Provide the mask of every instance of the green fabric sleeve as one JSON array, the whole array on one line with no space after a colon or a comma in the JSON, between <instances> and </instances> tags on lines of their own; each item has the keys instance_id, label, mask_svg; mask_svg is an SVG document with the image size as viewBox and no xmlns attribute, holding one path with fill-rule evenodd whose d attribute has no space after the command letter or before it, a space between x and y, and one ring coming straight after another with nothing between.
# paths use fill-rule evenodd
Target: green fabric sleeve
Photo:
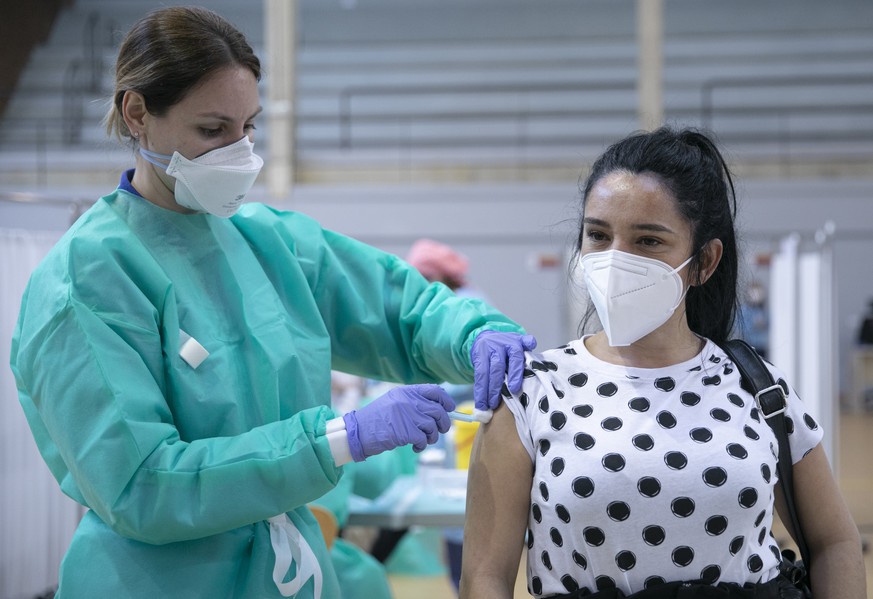
<instances>
[{"instance_id":1,"label":"green fabric sleeve","mask_svg":"<svg viewBox=\"0 0 873 599\"><path fill-rule=\"evenodd\" d=\"M470 383L474 374L469 351L477 334L486 329L524 333L524 328L481 300L458 297L441 283L429 283L418 271L396 256L335 232L323 229L313 220L298 213L273 211L274 218L247 219L238 226L249 239L279 238L277 246L286 249L288 256L261 256L265 270L281 268L284 259L299 261L331 338L333 368L366 377L403 383L428 382ZM247 210L273 210L261 205L248 205ZM271 278L276 281L281 278L277 272Z\"/></svg>"}]
</instances>

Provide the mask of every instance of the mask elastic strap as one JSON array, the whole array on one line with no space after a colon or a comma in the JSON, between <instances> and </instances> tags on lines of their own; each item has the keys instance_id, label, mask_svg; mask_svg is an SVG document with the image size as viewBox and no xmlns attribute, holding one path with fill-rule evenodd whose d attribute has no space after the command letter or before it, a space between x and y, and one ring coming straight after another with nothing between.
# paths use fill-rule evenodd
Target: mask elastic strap
<instances>
[{"instance_id":1,"label":"mask elastic strap","mask_svg":"<svg viewBox=\"0 0 873 599\"><path fill-rule=\"evenodd\" d=\"M676 274L688 265L693 259L695 254L692 254L689 258L677 267L668 273L664 275L664 278ZM673 311L680 305L686 296L689 289L690 289L690 285L683 285L683 290L681 296L673 307Z\"/></svg>"},{"instance_id":2,"label":"mask elastic strap","mask_svg":"<svg viewBox=\"0 0 873 599\"><path fill-rule=\"evenodd\" d=\"M693 253L689 258L677 267L668 273L664 275L665 277L674 274L678 274L678 272L685 268L692 260L695 257Z\"/></svg>"},{"instance_id":3,"label":"mask elastic strap","mask_svg":"<svg viewBox=\"0 0 873 599\"><path fill-rule=\"evenodd\" d=\"M173 155L167 155L149 151L143 148L139 148L139 152L145 160L156 166L166 169L173 157Z\"/></svg>"}]
</instances>

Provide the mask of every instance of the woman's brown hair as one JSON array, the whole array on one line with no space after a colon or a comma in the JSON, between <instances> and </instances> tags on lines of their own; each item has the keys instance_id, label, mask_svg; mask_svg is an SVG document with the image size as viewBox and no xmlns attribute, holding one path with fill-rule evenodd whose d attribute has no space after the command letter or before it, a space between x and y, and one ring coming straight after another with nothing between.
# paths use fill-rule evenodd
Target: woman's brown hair
<instances>
[{"instance_id":1,"label":"woman's brown hair","mask_svg":"<svg viewBox=\"0 0 873 599\"><path fill-rule=\"evenodd\" d=\"M199 7L167 7L149 13L133 26L121 44L115 67L115 85L112 104L104 120L108 134L117 136L121 140L132 138L121 114L122 100L126 91L137 91L144 97L149 114L161 116L207 76L224 67L238 65L249 68L259 81L261 76L260 62L242 33L216 13Z\"/></svg>"}]
</instances>

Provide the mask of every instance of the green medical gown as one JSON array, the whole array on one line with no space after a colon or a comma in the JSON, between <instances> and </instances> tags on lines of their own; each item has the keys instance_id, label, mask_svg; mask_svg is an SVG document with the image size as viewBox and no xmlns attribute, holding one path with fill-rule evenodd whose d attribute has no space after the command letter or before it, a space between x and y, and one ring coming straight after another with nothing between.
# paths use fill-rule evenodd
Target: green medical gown
<instances>
[{"instance_id":1,"label":"green medical gown","mask_svg":"<svg viewBox=\"0 0 873 599\"><path fill-rule=\"evenodd\" d=\"M401 382L469 381L473 377L468 350L481 329L521 331L519 326L482 302L458 299L442 285L429 283L399 258L323 228L306 216L248 203L232 218L170 212L119 188L99 201L78 220L35 271L25 292L10 355L21 402L38 447L64 493L88 508L61 566L58 598L99 597L280 597L273 575L275 557L267 519L284 513L312 551L322 570L322 598L338 598L337 581L316 522L304 505L335 487L343 470L334 463L325 434L325 422L334 416L330 409L330 369ZM181 345L190 336L209 353L196 368L180 356ZM295 596L313 597L316 577L312 576ZM299 563L288 566L285 581L295 577Z\"/></svg>"}]
</instances>

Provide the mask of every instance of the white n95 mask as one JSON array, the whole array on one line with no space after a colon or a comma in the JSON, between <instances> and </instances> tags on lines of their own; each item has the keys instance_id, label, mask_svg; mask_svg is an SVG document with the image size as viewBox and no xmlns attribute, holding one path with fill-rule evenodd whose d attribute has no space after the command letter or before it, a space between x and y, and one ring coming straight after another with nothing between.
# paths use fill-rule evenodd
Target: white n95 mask
<instances>
[{"instance_id":1,"label":"white n95 mask","mask_svg":"<svg viewBox=\"0 0 873 599\"><path fill-rule=\"evenodd\" d=\"M175 199L179 205L200 212L205 212L222 217L230 217L235 213L254 183L264 163L261 157L253 153L253 145L247 135L237 142L208 152L192 160L185 158L177 151L170 155L159 154L140 148L140 153L147 161L160 167L166 167L166 173L176 179L174 191Z\"/></svg>"},{"instance_id":2,"label":"white n95 mask","mask_svg":"<svg viewBox=\"0 0 873 599\"><path fill-rule=\"evenodd\" d=\"M691 261L691 257L675 269L661 261L615 250L585 254L580 263L588 292L597 312L610 346L627 346L655 330L669 319L684 297L685 289L678 272Z\"/></svg>"}]
</instances>

